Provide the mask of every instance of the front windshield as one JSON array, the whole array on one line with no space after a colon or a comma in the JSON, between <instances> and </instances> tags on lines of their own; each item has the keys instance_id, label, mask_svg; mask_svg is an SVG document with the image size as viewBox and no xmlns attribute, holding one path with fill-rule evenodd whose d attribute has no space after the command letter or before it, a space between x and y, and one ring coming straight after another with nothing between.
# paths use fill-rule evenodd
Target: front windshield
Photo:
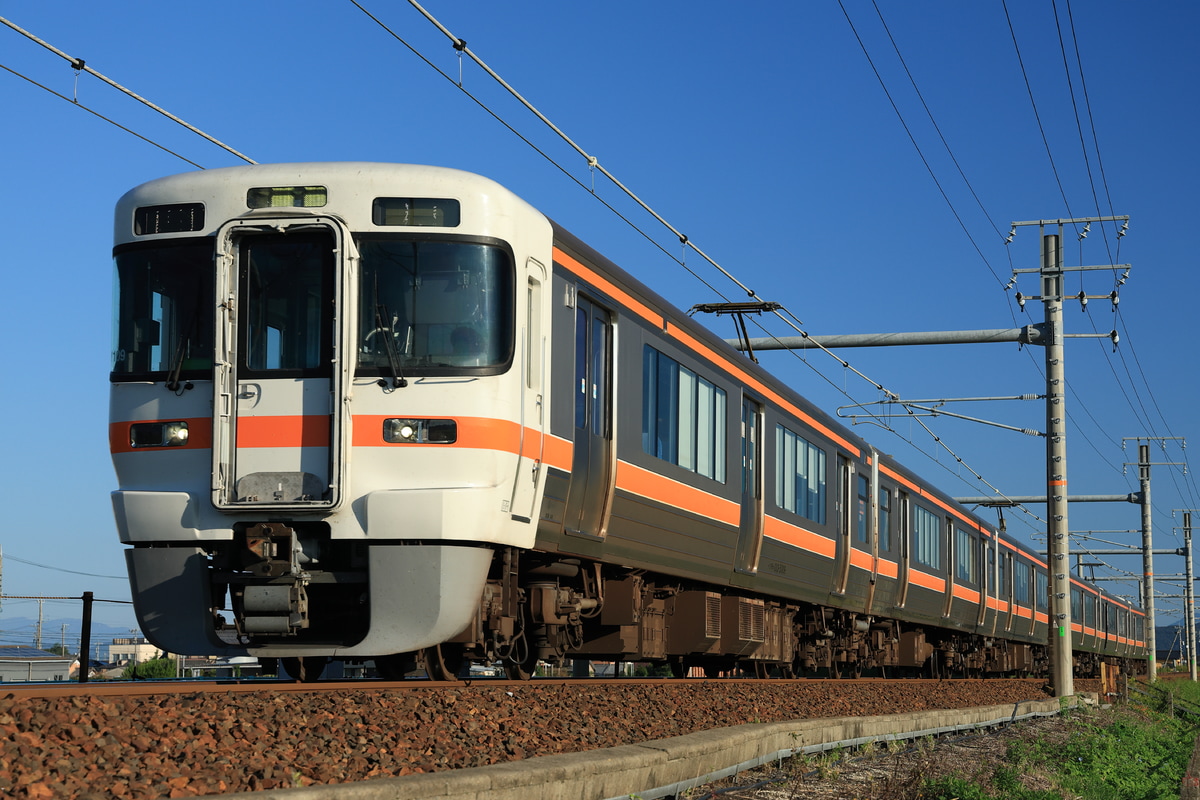
<instances>
[{"instance_id":1,"label":"front windshield","mask_svg":"<svg viewBox=\"0 0 1200 800\"><path fill-rule=\"evenodd\" d=\"M202 379L211 377L213 358L213 245L211 239L129 246L117 249L114 258L115 265L114 330L112 358L112 380L152 380L176 377Z\"/></svg>"},{"instance_id":2,"label":"front windshield","mask_svg":"<svg viewBox=\"0 0 1200 800\"><path fill-rule=\"evenodd\" d=\"M471 374L494 374L506 368L512 358L513 334L513 267L507 250L494 245L457 240L372 237L358 241L361 258L358 369L360 375L384 376L401 371L404 375Z\"/></svg>"}]
</instances>

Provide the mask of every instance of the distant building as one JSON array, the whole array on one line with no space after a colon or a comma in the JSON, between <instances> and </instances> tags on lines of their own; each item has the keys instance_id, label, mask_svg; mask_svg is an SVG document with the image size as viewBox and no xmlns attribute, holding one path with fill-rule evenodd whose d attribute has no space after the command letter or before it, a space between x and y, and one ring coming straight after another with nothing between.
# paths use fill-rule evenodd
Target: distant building
<instances>
[{"instance_id":1,"label":"distant building","mask_svg":"<svg viewBox=\"0 0 1200 800\"><path fill-rule=\"evenodd\" d=\"M28 646L0 646L0 683L9 683L39 681L65 681L71 679L73 670L78 663L74 656L63 656Z\"/></svg>"},{"instance_id":2,"label":"distant building","mask_svg":"<svg viewBox=\"0 0 1200 800\"><path fill-rule=\"evenodd\" d=\"M115 637L109 647L108 662L113 663L130 663L139 664L163 656L163 652L148 641L143 637Z\"/></svg>"}]
</instances>

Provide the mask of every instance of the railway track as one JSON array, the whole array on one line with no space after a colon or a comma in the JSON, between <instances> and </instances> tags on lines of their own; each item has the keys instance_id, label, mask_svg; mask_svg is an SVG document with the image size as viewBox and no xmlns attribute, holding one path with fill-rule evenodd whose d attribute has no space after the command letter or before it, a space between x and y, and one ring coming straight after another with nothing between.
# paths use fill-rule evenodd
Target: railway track
<instances>
[{"instance_id":1,"label":"railway track","mask_svg":"<svg viewBox=\"0 0 1200 800\"><path fill-rule=\"evenodd\" d=\"M809 718L860 716L1013 703L1047 697L1041 681L1004 680L798 681L620 679L612 681L537 680L529 682L493 680L438 684L429 681L332 683L194 682L102 684L3 688L0 712L0 796L19 798L160 798L344 783L487 765L537 756L615 747L728 726Z\"/></svg>"},{"instance_id":2,"label":"railway track","mask_svg":"<svg viewBox=\"0 0 1200 800\"><path fill-rule=\"evenodd\" d=\"M681 686L698 683L734 683L745 686L803 685L858 686L876 684L935 685L947 682L943 680L899 679L865 677L840 679L782 679L734 678L718 679L618 678L542 678L534 682L496 677L485 677L443 681L423 679L392 681L362 679L303 682L285 679L233 679L108 681L88 683L45 683L9 684L2 690L17 697L41 698L84 696L115 697L171 694L279 692L284 693L324 692L346 692L359 690L394 691L418 691L432 689L487 687L519 688L532 685L570 687ZM1008 683L1024 683L1032 687L1048 687L1045 678L1004 679ZM963 678L962 683L974 683ZM979 683L995 682L990 679Z\"/></svg>"}]
</instances>

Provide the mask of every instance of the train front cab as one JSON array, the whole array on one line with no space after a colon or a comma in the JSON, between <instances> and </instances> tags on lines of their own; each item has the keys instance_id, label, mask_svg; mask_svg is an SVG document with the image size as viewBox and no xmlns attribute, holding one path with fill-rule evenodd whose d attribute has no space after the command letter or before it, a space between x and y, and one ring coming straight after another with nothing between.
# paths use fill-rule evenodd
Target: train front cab
<instances>
[{"instance_id":1,"label":"train front cab","mask_svg":"<svg viewBox=\"0 0 1200 800\"><path fill-rule=\"evenodd\" d=\"M149 640L173 653L367 657L417 649L451 638L473 618L496 545L528 546L534 537L531 518L538 501L544 370L544 284L550 237L546 219L494 184L466 173L391 165L304 165L305 186L296 186L294 165L212 170L153 182L123 197L116 216L118 306L109 437L120 488L112 498L140 623ZM259 209L252 206L256 186L273 194ZM452 222L443 212L451 199L457 216Z\"/></svg>"}]
</instances>

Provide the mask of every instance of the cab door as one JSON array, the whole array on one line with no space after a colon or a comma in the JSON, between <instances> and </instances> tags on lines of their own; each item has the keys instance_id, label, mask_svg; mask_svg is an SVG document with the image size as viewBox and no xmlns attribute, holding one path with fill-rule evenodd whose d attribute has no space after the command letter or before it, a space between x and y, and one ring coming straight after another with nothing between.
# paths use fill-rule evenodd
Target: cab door
<instances>
[{"instance_id":1,"label":"cab door","mask_svg":"<svg viewBox=\"0 0 1200 800\"><path fill-rule=\"evenodd\" d=\"M285 218L266 224L262 221L232 223L219 232L217 267L217 357L214 394L213 501L218 508L333 508L340 503L349 415L346 403L350 359L345 353L349 320L343 301L348 265L349 238L334 220L315 218Z\"/></svg>"}]
</instances>

